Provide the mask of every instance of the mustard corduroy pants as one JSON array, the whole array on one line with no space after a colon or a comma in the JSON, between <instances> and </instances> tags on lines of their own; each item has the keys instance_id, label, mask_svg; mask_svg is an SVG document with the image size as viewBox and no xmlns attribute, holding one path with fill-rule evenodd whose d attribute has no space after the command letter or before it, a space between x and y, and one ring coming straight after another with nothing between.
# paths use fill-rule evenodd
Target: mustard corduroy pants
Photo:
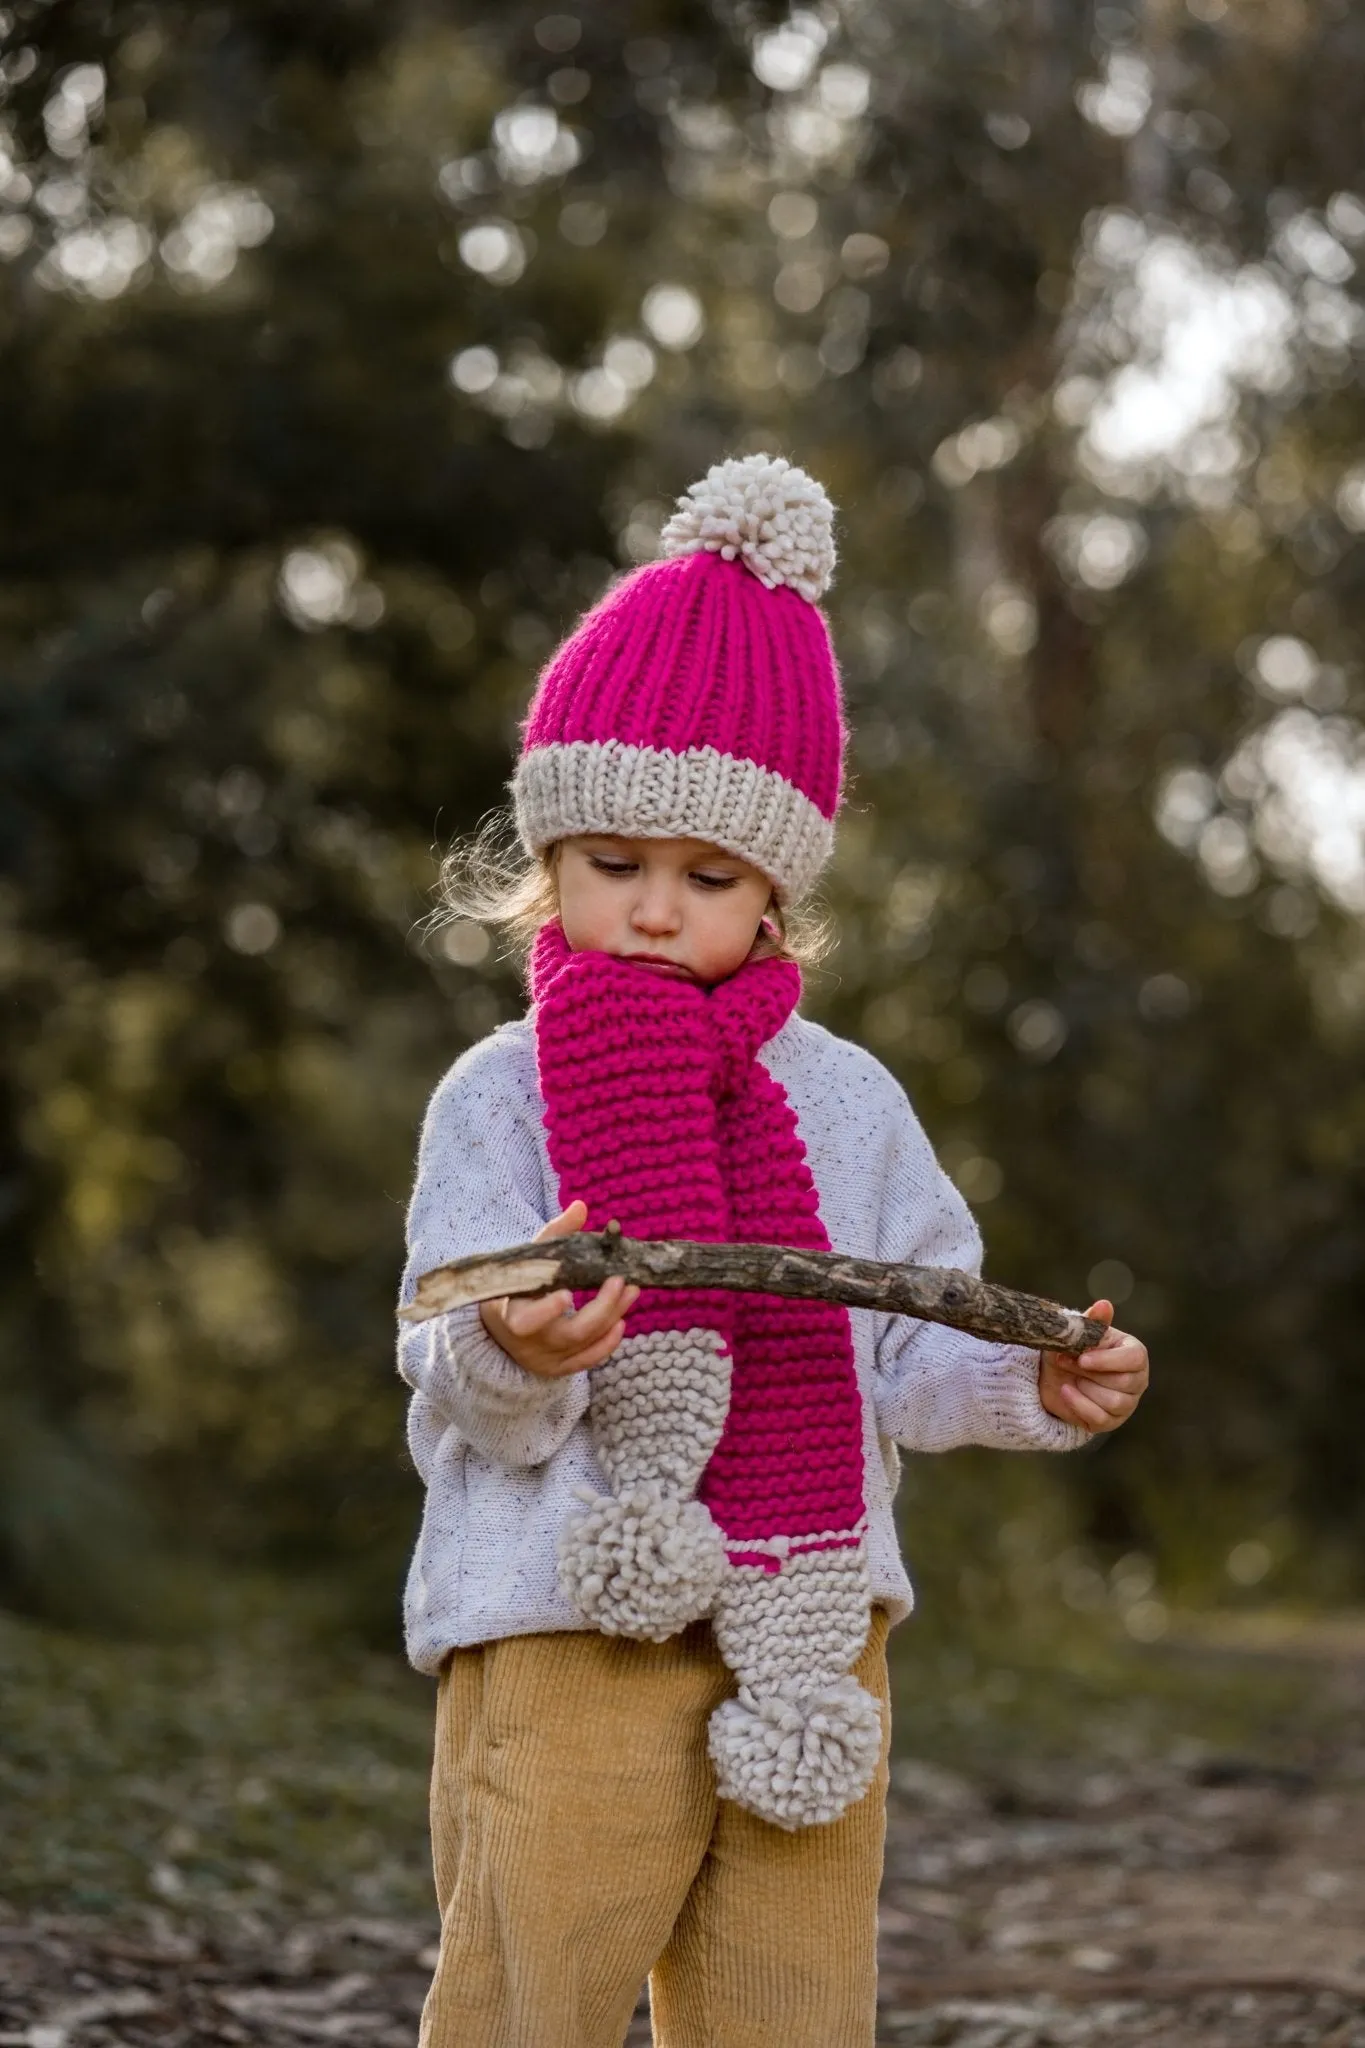
<instances>
[{"instance_id":1,"label":"mustard corduroy pants","mask_svg":"<svg viewBox=\"0 0 1365 2048\"><path fill-rule=\"evenodd\" d=\"M647 1974L656 2048L872 2048L875 2030L876 1904L883 1854L889 1709L885 1610L877 1608L856 1676L882 1703L886 1731L879 1774L864 1799L835 1822L788 1833L718 1799L705 1741L709 1714L735 1687L705 1622L660 1645L571 1632L505 1638L452 1653L440 1679L430 1816L442 1924L439 1960L422 2019L420 2048L620 2048Z\"/></svg>"}]
</instances>

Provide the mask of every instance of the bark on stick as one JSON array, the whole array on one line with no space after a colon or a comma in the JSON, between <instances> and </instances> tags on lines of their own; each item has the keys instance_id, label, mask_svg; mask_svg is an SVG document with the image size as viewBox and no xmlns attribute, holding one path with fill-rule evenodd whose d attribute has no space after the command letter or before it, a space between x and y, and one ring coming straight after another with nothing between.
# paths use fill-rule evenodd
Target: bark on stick
<instances>
[{"instance_id":1,"label":"bark on stick","mask_svg":"<svg viewBox=\"0 0 1365 2048\"><path fill-rule=\"evenodd\" d=\"M821 1300L901 1314L954 1327L986 1340L1080 1353L1100 1341L1105 1326L1052 1301L996 1285L962 1271L847 1257L835 1252L808 1252L775 1245L633 1240L608 1227L604 1232L585 1232L464 1258L422 1275L412 1303L400 1311L402 1319L418 1322L461 1306L511 1295L536 1295L563 1288L590 1292L614 1275L645 1288L715 1289Z\"/></svg>"}]
</instances>

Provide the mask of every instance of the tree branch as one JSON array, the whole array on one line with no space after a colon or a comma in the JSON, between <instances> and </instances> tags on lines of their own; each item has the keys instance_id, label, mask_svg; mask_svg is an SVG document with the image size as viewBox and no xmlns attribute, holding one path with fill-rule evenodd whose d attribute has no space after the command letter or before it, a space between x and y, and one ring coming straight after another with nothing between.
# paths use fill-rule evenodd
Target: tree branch
<instances>
[{"instance_id":1,"label":"tree branch","mask_svg":"<svg viewBox=\"0 0 1365 2048\"><path fill-rule=\"evenodd\" d=\"M631 1240L610 1225L602 1233L580 1233L463 1258L420 1276L413 1302L398 1313L416 1323L457 1307L510 1295L537 1295L558 1289L593 1291L613 1275L647 1288L716 1289L827 1301L910 1316L954 1327L986 1340L1079 1353L1100 1341L1105 1326L1054 1302L992 1284L963 1271L869 1260L771 1245Z\"/></svg>"}]
</instances>

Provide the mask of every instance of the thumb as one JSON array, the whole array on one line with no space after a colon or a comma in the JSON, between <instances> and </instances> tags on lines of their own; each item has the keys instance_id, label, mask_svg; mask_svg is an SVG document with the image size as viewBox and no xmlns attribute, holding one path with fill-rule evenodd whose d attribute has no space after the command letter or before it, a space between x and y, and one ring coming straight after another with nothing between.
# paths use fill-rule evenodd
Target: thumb
<instances>
[{"instance_id":1,"label":"thumb","mask_svg":"<svg viewBox=\"0 0 1365 2048\"><path fill-rule=\"evenodd\" d=\"M581 1200L575 1200L561 1213L547 1222L537 1234L535 1241L542 1241L562 1237L576 1232L582 1228L587 1216L587 1205Z\"/></svg>"}]
</instances>

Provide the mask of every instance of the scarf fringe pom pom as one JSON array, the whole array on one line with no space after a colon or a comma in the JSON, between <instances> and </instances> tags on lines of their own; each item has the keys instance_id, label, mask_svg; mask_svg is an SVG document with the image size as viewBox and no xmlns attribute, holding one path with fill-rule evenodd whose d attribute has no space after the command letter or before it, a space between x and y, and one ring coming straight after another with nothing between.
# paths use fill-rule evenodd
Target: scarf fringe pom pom
<instances>
[{"instance_id":1,"label":"scarf fringe pom pom","mask_svg":"<svg viewBox=\"0 0 1365 2048\"><path fill-rule=\"evenodd\" d=\"M813 1692L792 1681L763 1694L742 1686L737 1698L721 1703L709 1723L709 1752L717 1774L719 1794L766 1820L788 1830L833 1821L866 1792L876 1769L882 1745L882 1716L877 1701L851 1676L845 1676Z\"/></svg>"},{"instance_id":2,"label":"scarf fringe pom pom","mask_svg":"<svg viewBox=\"0 0 1365 2048\"><path fill-rule=\"evenodd\" d=\"M589 1622L604 1633L662 1642L712 1611L728 1566L721 1535L706 1506L651 1481L640 1481L611 1498L584 1491L587 1511L570 1519L559 1542L560 1579L565 1592Z\"/></svg>"}]
</instances>

